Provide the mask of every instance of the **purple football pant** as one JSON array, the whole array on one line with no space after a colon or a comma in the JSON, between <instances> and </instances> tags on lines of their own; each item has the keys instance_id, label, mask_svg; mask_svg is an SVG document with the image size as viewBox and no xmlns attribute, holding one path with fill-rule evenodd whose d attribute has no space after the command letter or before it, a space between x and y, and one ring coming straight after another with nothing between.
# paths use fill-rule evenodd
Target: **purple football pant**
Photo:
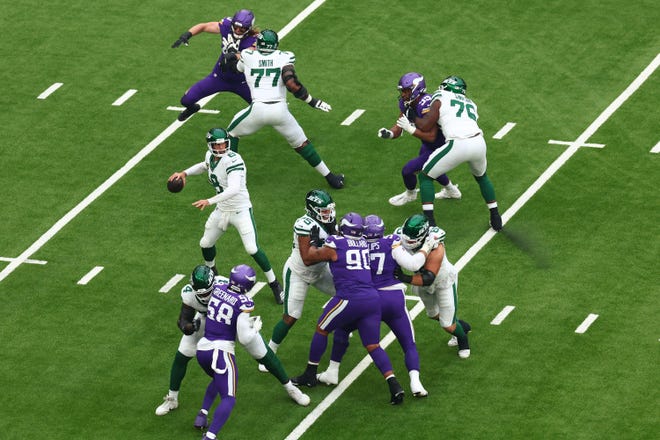
<instances>
[{"instance_id":1,"label":"purple football pant","mask_svg":"<svg viewBox=\"0 0 660 440\"><path fill-rule=\"evenodd\" d=\"M251 103L251 94L248 86L245 81L239 82L223 80L222 76L216 76L212 73L196 83L188 89L181 99L181 104L186 107L192 107L198 101L203 98L218 92L232 92L244 99L247 103Z\"/></svg>"},{"instance_id":2,"label":"purple football pant","mask_svg":"<svg viewBox=\"0 0 660 440\"><path fill-rule=\"evenodd\" d=\"M381 317L379 296L348 300L334 296L327 304L317 323L319 328L329 333L337 329L342 329L348 332L357 330L364 346L378 345L380 337L380 323ZM317 331L313 336L310 348L309 362L318 364L327 348L327 334L322 334ZM380 346L369 353L377 368L384 374L392 369L391 361L384 350Z\"/></svg>"},{"instance_id":3,"label":"purple football pant","mask_svg":"<svg viewBox=\"0 0 660 440\"><path fill-rule=\"evenodd\" d=\"M417 157L414 158L407 162L402 169L401 173L405 187L409 190L415 190L417 183L417 173L422 169L424 164L434 149L426 144L422 143ZM438 177L435 180L445 187L449 183L449 179L446 174L443 174Z\"/></svg>"},{"instance_id":4,"label":"purple football pant","mask_svg":"<svg viewBox=\"0 0 660 440\"><path fill-rule=\"evenodd\" d=\"M388 325L396 337L404 353L405 364L408 371L413 370L419 371L420 367L419 357L414 337L414 328L407 309L403 291L386 291L380 290L381 300L381 307L382 321Z\"/></svg>"},{"instance_id":5,"label":"purple football pant","mask_svg":"<svg viewBox=\"0 0 660 440\"><path fill-rule=\"evenodd\" d=\"M221 350L216 349L212 350L197 351L197 358L200 365L203 369L212 379L206 391L202 407L208 410L213 402L216 395L220 395L221 400L214 412L208 431L217 434L228 419L235 405L236 399L235 397L238 379L238 371L233 354L225 352Z\"/></svg>"}]
</instances>

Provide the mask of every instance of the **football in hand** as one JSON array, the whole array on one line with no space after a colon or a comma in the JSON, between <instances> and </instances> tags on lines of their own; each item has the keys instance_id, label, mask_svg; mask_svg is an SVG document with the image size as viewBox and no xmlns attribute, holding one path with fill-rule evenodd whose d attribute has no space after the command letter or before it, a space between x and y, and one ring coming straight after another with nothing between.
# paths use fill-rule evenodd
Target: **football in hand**
<instances>
[{"instance_id":1,"label":"football in hand","mask_svg":"<svg viewBox=\"0 0 660 440\"><path fill-rule=\"evenodd\" d=\"M184 187L184 183L183 179L179 178L174 178L176 179L168 180L167 185L168 190L173 193L177 193L181 191Z\"/></svg>"}]
</instances>

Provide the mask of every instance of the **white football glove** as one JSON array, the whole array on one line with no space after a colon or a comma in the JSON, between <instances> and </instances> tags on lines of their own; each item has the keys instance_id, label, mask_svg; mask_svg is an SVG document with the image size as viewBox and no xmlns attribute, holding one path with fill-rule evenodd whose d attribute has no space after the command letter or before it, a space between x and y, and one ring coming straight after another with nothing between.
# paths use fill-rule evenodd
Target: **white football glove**
<instances>
[{"instance_id":1,"label":"white football glove","mask_svg":"<svg viewBox=\"0 0 660 440\"><path fill-rule=\"evenodd\" d=\"M402 115L397 121L397 126L401 127L402 129L412 135L414 135L416 128L414 124L410 122L406 116Z\"/></svg>"},{"instance_id":2,"label":"white football glove","mask_svg":"<svg viewBox=\"0 0 660 440\"><path fill-rule=\"evenodd\" d=\"M435 249L438 245L438 242L435 236L429 235L425 240L420 250L425 252L427 256L429 255L431 251Z\"/></svg>"},{"instance_id":3,"label":"white football glove","mask_svg":"<svg viewBox=\"0 0 660 440\"><path fill-rule=\"evenodd\" d=\"M378 132L378 137L385 139L392 139L394 136L393 132L383 127L384 128L380 128Z\"/></svg>"},{"instance_id":4,"label":"white football glove","mask_svg":"<svg viewBox=\"0 0 660 440\"><path fill-rule=\"evenodd\" d=\"M250 317L250 318L253 330L254 328L255 333L257 333L261 330L263 323L260 316L256 316Z\"/></svg>"},{"instance_id":5,"label":"white football glove","mask_svg":"<svg viewBox=\"0 0 660 440\"><path fill-rule=\"evenodd\" d=\"M314 107L325 112L328 112L332 110L332 107L327 103L321 100L318 100Z\"/></svg>"}]
</instances>

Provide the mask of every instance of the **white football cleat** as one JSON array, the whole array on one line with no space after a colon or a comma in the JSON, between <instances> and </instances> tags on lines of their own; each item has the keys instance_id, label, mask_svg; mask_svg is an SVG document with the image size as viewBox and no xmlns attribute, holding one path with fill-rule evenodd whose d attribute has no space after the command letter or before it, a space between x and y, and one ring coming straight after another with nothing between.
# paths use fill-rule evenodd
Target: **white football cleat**
<instances>
[{"instance_id":1,"label":"white football cleat","mask_svg":"<svg viewBox=\"0 0 660 440\"><path fill-rule=\"evenodd\" d=\"M295 386L290 382L289 382L287 387L286 383L284 386L289 396L298 404L302 406L308 406L311 400L309 396L303 393L299 388Z\"/></svg>"},{"instance_id":2,"label":"white football cleat","mask_svg":"<svg viewBox=\"0 0 660 440\"><path fill-rule=\"evenodd\" d=\"M439 192L435 194L435 198L438 199L461 199L462 195L462 194L458 188L458 184L454 184L452 189L451 190L446 187L445 187Z\"/></svg>"},{"instance_id":3,"label":"white football cleat","mask_svg":"<svg viewBox=\"0 0 660 440\"><path fill-rule=\"evenodd\" d=\"M161 416L166 414L173 410L178 408L178 399L166 395L162 404L156 408L155 413L156 415Z\"/></svg>"},{"instance_id":4,"label":"white football cleat","mask_svg":"<svg viewBox=\"0 0 660 440\"><path fill-rule=\"evenodd\" d=\"M428 392L424 388L419 380L415 381L411 380L410 385L411 391L414 397L424 397L428 396Z\"/></svg>"},{"instance_id":5,"label":"white football cleat","mask_svg":"<svg viewBox=\"0 0 660 440\"><path fill-rule=\"evenodd\" d=\"M327 385L337 385L338 383L338 371L325 370L324 372L317 374L317 380Z\"/></svg>"},{"instance_id":6,"label":"white football cleat","mask_svg":"<svg viewBox=\"0 0 660 440\"><path fill-rule=\"evenodd\" d=\"M464 349L458 351L458 355L461 359L465 359L469 358L470 354L470 349Z\"/></svg>"},{"instance_id":7,"label":"white football cleat","mask_svg":"<svg viewBox=\"0 0 660 440\"><path fill-rule=\"evenodd\" d=\"M448 346L450 347L454 347L458 346L458 341L456 336L452 336L450 340L447 343Z\"/></svg>"},{"instance_id":8,"label":"white football cleat","mask_svg":"<svg viewBox=\"0 0 660 440\"><path fill-rule=\"evenodd\" d=\"M417 200L417 191L409 191L407 190L402 193L392 197L389 199L389 203L394 206L402 206L407 203Z\"/></svg>"},{"instance_id":9,"label":"white football cleat","mask_svg":"<svg viewBox=\"0 0 660 440\"><path fill-rule=\"evenodd\" d=\"M258 363L258 369L260 372L267 373L268 371L267 367L264 365L260 363Z\"/></svg>"}]
</instances>

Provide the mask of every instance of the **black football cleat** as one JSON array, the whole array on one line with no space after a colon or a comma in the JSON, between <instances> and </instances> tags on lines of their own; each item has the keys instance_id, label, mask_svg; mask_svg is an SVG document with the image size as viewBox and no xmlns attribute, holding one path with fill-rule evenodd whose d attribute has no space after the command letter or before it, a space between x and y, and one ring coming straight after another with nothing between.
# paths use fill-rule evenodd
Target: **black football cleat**
<instances>
[{"instance_id":1,"label":"black football cleat","mask_svg":"<svg viewBox=\"0 0 660 440\"><path fill-rule=\"evenodd\" d=\"M345 175L341 174L336 175L331 172L329 174L325 176L326 179L330 186L336 189L340 189L344 187L344 176Z\"/></svg>"},{"instance_id":2,"label":"black football cleat","mask_svg":"<svg viewBox=\"0 0 660 440\"><path fill-rule=\"evenodd\" d=\"M278 305L282 305L283 304L282 293L283 291L280 283L276 280L270 283L269 284L269 285L272 291L275 300Z\"/></svg>"},{"instance_id":3,"label":"black football cleat","mask_svg":"<svg viewBox=\"0 0 660 440\"><path fill-rule=\"evenodd\" d=\"M389 387L391 395L390 403L393 405L398 405L403 403L405 393L402 387L394 376L390 376L387 380Z\"/></svg>"},{"instance_id":4,"label":"black football cleat","mask_svg":"<svg viewBox=\"0 0 660 440\"><path fill-rule=\"evenodd\" d=\"M290 377L293 384L299 387L302 386L306 386L311 388L315 387L318 383L318 381L315 373L313 374L310 373L307 369L302 375L294 377Z\"/></svg>"},{"instance_id":5,"label":"black football cleat","mask_svg":"<svg viewBox=\"0 0 660 440\"><path fill-rule=\"evenodd\" d=\"M502 230L503 226L501 217L498 211L497 207L490 209L490 225L495 231L499 231Z\"/></svg>"},{"instance_id":6,"label":"black football cleat","mask_svg":"<svg viewBox=\"0 0 660 440\"><path fill-rule=\"evenodd\" d=\"M177 119L182 122L186 120L201 109L201 107L198 103L193 106L187 108L178 115Z\"/></svg>"}]
</instances>

